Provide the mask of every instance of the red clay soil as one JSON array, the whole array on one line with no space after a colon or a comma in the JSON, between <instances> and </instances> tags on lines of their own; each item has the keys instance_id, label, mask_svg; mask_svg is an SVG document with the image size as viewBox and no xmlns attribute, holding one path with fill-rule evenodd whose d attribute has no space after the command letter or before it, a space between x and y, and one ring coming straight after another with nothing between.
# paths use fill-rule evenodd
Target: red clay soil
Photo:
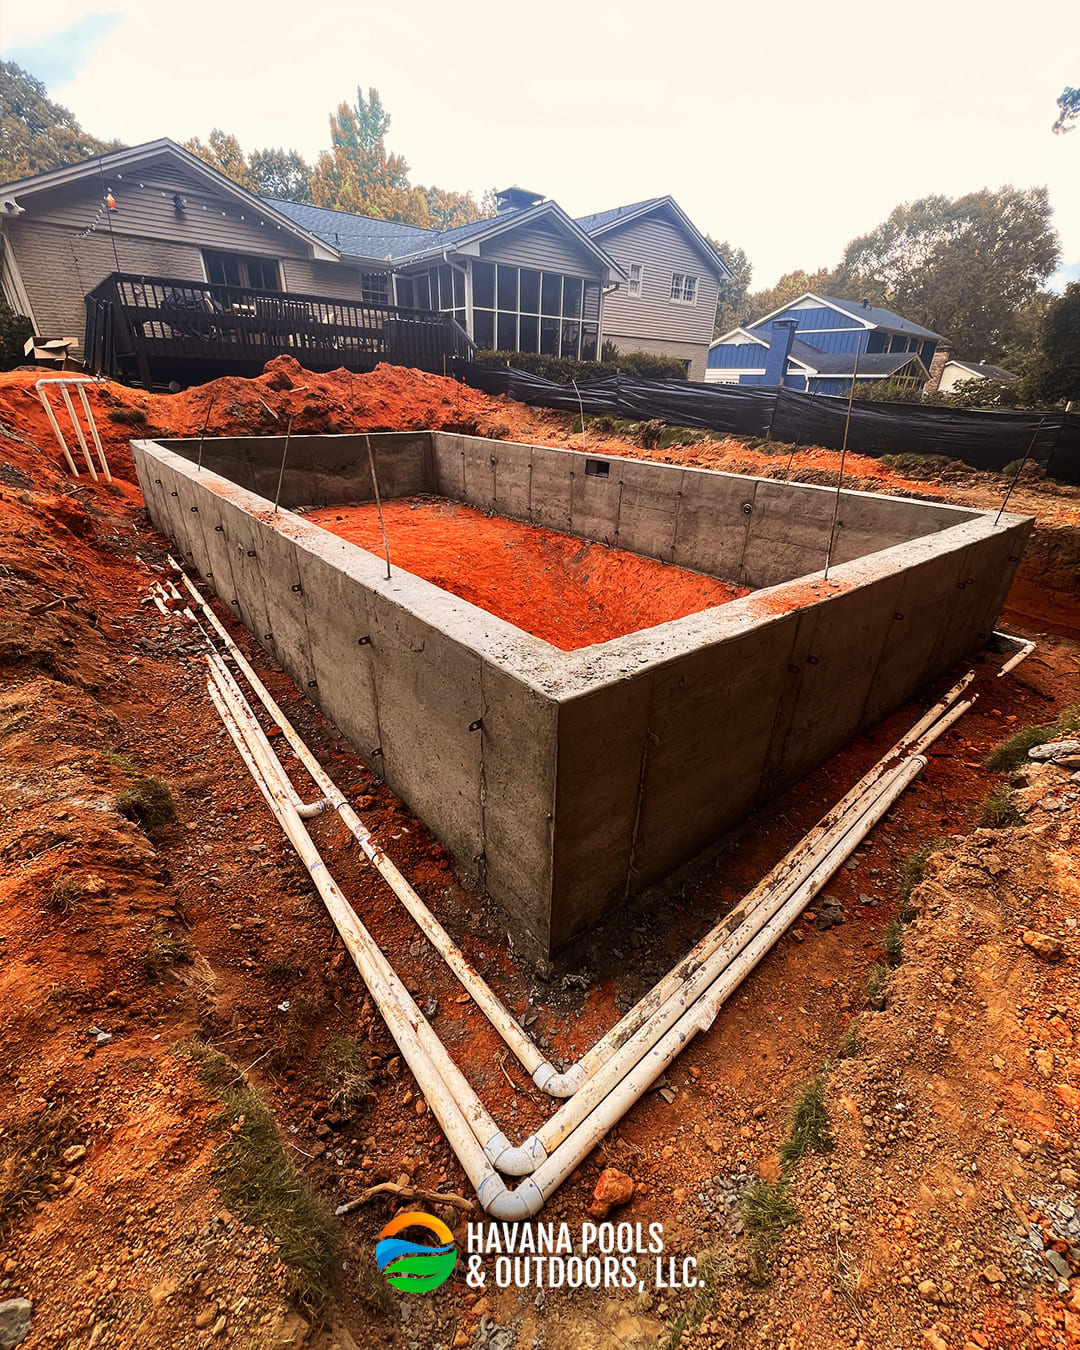
<instances>
[{"instance_id":1,"label":"red clay soil","mask_svg":"<svg viewBox=\"0 0 1080 1350\"><path fill-rule=\"evenodd\" d=\"M483 512L452 501L416 497L384 503L383 510L391 563L438 586L564 650L576 650L708 609L749 593L748 589L648 558ZM377 511L373 504L348 508L329 508L309 513L307 519L379 556L383 551Z\"/></svg>"}]
</instances>

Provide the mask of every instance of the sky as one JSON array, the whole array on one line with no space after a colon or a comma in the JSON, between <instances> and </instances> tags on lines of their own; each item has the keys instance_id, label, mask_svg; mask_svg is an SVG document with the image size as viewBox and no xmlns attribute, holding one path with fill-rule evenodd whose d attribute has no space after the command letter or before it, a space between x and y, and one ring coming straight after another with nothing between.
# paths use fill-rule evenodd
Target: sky
<instances>
[{"instance_id":1,"label":"sky","mask_svg":"<svg viewBox=\"0 0 1080 1350\"><path fill-rule=\"evenodd\" d=\"M553 198L573 216L670 193L702 231L743 248L753 264L753 289L771 285L786 271L836 265L848 240L875 228L897 204L934 193L955 197L982 187L1047 185L1063 247L1057 287L1080 274L1080 133L1051 135L1058 94L1080 83L1080 4L1075 0L1031 0L1022 8L968 0L918 7L826 0L817 3L636 0L478 0L452 5L432 0L318 0L312 4L226 0L54 0L46 6L0 0L0 54L36 74L91 134L132 144L166 135L180 142L219 127L236 135L245 149L294 146L310 160L329 143L328 114L374 85L392 119L387 147L407 158L413 182L475 193L516 184Z\"/></svg>"}]
</instances>

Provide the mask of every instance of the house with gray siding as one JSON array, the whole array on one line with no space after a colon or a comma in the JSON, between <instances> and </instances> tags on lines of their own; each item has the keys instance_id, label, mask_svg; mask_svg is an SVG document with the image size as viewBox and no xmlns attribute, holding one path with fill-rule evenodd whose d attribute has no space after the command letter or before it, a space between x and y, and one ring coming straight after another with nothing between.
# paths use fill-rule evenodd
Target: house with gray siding
<instances>
[{"instance_id":1,"label":"house with gray siding","mask_svg":"<svg viewBox=\"0 0 1080 1350\"><path fill-rule=\"evenodd\" d=\"M732 275L726 263L670 196L652 199L577 219L580 226L613 257L625 274L626 282L605 299L603 336L621 351L647 351L684 361L690 380L703 380L714 329L719 286Z\"/></svg>"},{"instance_id":2,"label":"house with gray siding","mask_svg":"<svg viewBox=\"0 0 1080 1350\"><path fill-rule=\"evenodd\" d=\"M410 333L443 325L477 347L594 360L608 338L622 351L647 350L679 358L692 378L703 376L719 281L728 269L670 198L660 198L575 221L555 202L516 187L498 194L496 216L453 229L437 231L252 194L167 138L0 186L0 260L5 297L16 310L29 316L40 338L74 338L81 345L93 311L112 295L124 318L103 326L134 336L135 345L184 354L190 379L221 371L230 352L256 366L269 355L260 316L270 315L269 330L314 369L343 364L364 368L377 359L366 333ZM158 370L141 357L142 379Z\"/></svg>"}]
</instances>

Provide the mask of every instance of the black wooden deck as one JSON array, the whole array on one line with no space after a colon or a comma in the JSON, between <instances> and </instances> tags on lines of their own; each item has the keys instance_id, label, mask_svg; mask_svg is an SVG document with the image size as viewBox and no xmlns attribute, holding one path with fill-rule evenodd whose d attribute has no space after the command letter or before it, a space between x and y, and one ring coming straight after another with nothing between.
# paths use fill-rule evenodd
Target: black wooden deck
<instances>
[{"instance_id":1,"label":"black wooden deck","mask_svg":"<svg viewBox=\"0 0 1080 1350\"><path fill-rule=\"evenodd\" d=\"M364 372L382 361L442 373L454 358L470 359L475 346L450 314L371 303L248 289L172 278L114 273L86 296L85 362L90 372L145 386L195 382L225 374L250 375L259 373L267 361L280 354L294 355L307 370L323 371L341 367Z\"/></svg>"}]
</instances>

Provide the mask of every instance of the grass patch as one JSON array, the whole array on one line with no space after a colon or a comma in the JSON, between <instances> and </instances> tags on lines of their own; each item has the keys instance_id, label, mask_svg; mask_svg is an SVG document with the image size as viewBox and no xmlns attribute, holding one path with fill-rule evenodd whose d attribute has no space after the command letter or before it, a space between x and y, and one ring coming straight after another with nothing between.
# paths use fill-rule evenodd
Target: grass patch
<instances>
[{"instance_id":1,"label":"grass patch","mask_svg":"<svg viewBox=\"0 0 1080 1350\"><path fill-rule=\"evenodd\" d=\"M127 756L117 751L107 749L102 752L106 759L115 767L129 777L135 777L140 773L136 764Z\"/></svg>"},{"instance_id":2,"label":"grass patch","mask_svg":"<svg viewBox=\"0 0 1080 1350\"><path fill-rule=\"evenodd\" d=\"M193 951L187 936L162 927L155 927L140 958L139 963L147 979L153 982L158 982L165 971L178 965L190 963L193 958Z\"/></svg>"},{"instance_id":3,"label":"grass patch","mask_svg":"<svg viewBox=\"0 0 1080 1350\"><path fill-rule=\"evenodd\" d=\"M116 423L139 425L146 423L147 416L144 410L136 407L129 408L125 407L121 407L109 410L108 419Z\"/></svg>"},{"instance_id":4,"label":"grass patch","mask_svg":"<svg viewBox=\"0 0 1080 1350\"><path fill-rule=\"evenodd\" d=\"M86 905L87 899L84 879L76 874L64 874L57 879L50 895L49 906L55 911L65 916L70 916Z\"/></svg>"},{"instance_id":5,"label":"grass patch","mask_svg":"<svg viewBox=\"0 0 1080 1350\"><path fill-rule=\"evenodd\" d=\"M879 457L879 463L889 468L902 471L923 471L939 469L953 462L948 456L935 454L923 455L912 453L900 453L883 455Z\"/></svg>"},{"instance_id":6,"label":"grass patch","mask_svg":"<svg viewBox=\"0 0 1080 1350\"><path fill-rule=\"evenodd\" d=\"M349 1036L332 1036L320 1056L322 1078L330 1089L329 1102L330 1107L348 1115L354 1114L371 1094L372 1086L367 1067L367 1056L359 1042Z\"/></svg>"},{"instance_id":7,"label":"grass patch","mask_svg":"<svg viewBox=\"0 0 1080 1350\"><path fill-rule=\"evenodd\" d=\"M142 776L135 778L130 786L116 797L116 807L120 814L148 830L175 823L177 815L171 791L161 779L155 777Z\"/></svg>"},{"instance_id":8,"label":"grass patch","mask_svg":"<svg viewBox=\"0 0 1080 1350\"><path fill-rule=\"evenodd\" d=\"M994 770L1012 770L1027 762L1028 751L1033 747L1076 731L1080 725L1080 703L1068 709L1053 723L1029 726L1019 730L991 750L984 761L985 767Z\"/></svg>"},{"instance_id":9,"label":"grass patch","mask_svg":"<svg viewBox=\"0 0 1080 1350\"><path fill-rule=\"evenodd\" d=\"M291 999L288 1010L283 1015L268 1053L270 1065L279 1070L297 1067L300 1063L311 1059L312 1043L316 1026L329 1008L326 1000L314 999L302 993Z\"/></svg>"},{"instance_id":10,"label":"grass patch","mask_svg":"<svg viewBox=\"0 0 1080 1350\"><path fill-rule=\"evenodd\" d=\"M667 1342L667 1350L677 1350L684 1332L696 1330L713 1309L717 1287L722 1271L721 1255L717 1249L707 1248L697 1254L697 1284L692 1305L680 1313L671 1324Z\"/></svg>"},{"instance_id":11,"label":"grass patch","mask_svg":"<svg viewBox=\"0 0 1080 1350\"><path fill-rule=\"evenodd\" d=\"M831 1151L833 1144L824 1097L827 1075L823 1072L802 1087L793 1107L789 1137L780 1145L779 1154L783 1170L786 1174L807 1152L824 1153Z\"/></svg>"},{"instance_id":12,"label":"grass patch","mask_svg":"<svg viewBox=\"0 0 1080 1350\"><path fill-rule=\"evenodd\" d=\"M882 944L889 966L895 967L903 962L903 926L899 919L892 919L885 927L882 939Z\"/></svg>"},{"instance_id":13,"label":"grass patch","mask_svg":"<svg viewBox=\"0 0 1080 1350\"><path fill-rule=\"evenodd\" d=\"M849 1059L857 1057L860 1049L857 1021L854 1017L842 1034L836 1048L835 1054L838 1059Z\"/></svg>"},{"instance_id":14,"label":"grass patch","mask_svg":"<svg viewBox=\"0 0 1080 1350\"><path fill-rule=\"evenodd\" d=\"M53 1106L17 1118L5 1127L0 1138L0 1241L6 1240L22 1216L39 1202L58 1192L60 1179L60 1156L75 1138L75 1118L64 1106Z\"/></svg>"},{"instance_id":15,"label":"grass patch","mask_svg":"<svg viewBox=\"0 0 1080 1350\"><path fill-rule=\"evenodd\" d=\"M889 973L887 967L879 963L875 963L869 970L863 993L863 1001L868 1008L880 1010L885 1006L885 996L884 987Z\"/></svg>"},{"instance_id":16,"label":"grass patch","mask_svg":"<svg viewBox=\"0 0 1080 1350\"><path fill-rule=\"evenodd\" d=\"M907 857L901 865L898 895L899 903L899 917L907 922L916 915L911 903L911 898L914 891L924 878L927 863L932 854L942 849L947 841L943 839L938 839L923 846Z\"/></svg>"},{"instance_id":17,"label":"grass patch","mask_svg":"<svg viewBox=\"0 0 1080 1350\"><path fill-rule=\"evenodd\" d=\"M202 1083L223 1103L217 1122L227 1127L227 1137L214 1151L212 1174L226 1204L273 1238L280 1259L289 1270L289 1291L301 1308L313 1314L327 1301L341 1233L329 1213L305 1181L284 1148L267 1107L255 1091L235 1085L236 1067L214 1048L197 1041L174 1046L174 1052L199 1064Z\"/></svg>"},{"instance_id":18,"label":"grass patch","mask_svg":"<svg viewBox=\"0 0 1080 1350\"><path fill-rule=\"evenodd\" d=\"M1022 825L1023 816L1015 804L1007 787L1002 785L984 802L980 811L979 825L989 828L1000 828Z\"/></svg>"},{"instance_id":19,"label":"grass patch","mask_svg":"<svg viewBox=\"0 0 1080 1350\"><path fill-rule=\"evenodd\" d=\"M786 1229L801 1222L801 1217L789 1198L787 1181L782 1180L774 1183L758 1182L747 1187L743 1194L741 1204L743 1222L749 1238L750 1275L754 1283L766 1284L770 1277L772 1256Z\"/></svg>"}]
</instances>

